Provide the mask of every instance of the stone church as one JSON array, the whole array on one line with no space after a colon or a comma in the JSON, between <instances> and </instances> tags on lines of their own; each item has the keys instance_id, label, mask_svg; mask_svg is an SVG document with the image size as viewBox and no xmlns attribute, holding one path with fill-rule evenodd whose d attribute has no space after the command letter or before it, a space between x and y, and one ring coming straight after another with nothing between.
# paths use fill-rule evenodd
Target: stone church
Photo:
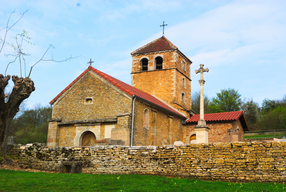
<instances>
[{"instance_id":1,"label":"stone church","mask_svg":"<svg viewBox=\"0 0 286 192\"><path fill-rule=\"evenodd\" d=\"M131 86L90 66L50 102L53 107L52 117L49 122L47 145L53 147L90 146L108 144L116 144L130 146L144 146L153 145L157 146L166 145L173 145L175 141L181 141L187 144L196 142L196 134L194 127L198 120L198 116L191 109L191 73L190 75L192 61L188 58L174 45L165 37L164 35L131 53L132 59ZM249 130L242 111L237 112L232 112L212 114L205 114L205 120L210 128L209 135L209 143L242 141L244 131Z\"/></svg>"}]
</instances>

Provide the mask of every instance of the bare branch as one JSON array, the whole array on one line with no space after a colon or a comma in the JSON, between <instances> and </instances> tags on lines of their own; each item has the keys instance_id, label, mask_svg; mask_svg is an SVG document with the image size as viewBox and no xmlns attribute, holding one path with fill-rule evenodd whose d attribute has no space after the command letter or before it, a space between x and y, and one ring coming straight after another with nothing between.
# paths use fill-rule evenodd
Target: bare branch
<instances>
[{"instance_id":1,"label":"bare branch","mask_svg":"<svg viewBox=\"0 0 286 192\"><path fill-rule=\"evenodd\" d=\"M30 8L30 6L25 12L21 14L20 18L9 27L9 25L10 19L12 15L15 11L11 13L7 21L6 25L6 29L3 40L2 39L2 44L0 49L0 53L1 53L6 42L6 38L8 33L10 29L16 25L22 18L25 14Z\"/></svg>"},{"instance_id":2,"label":"bare branch","mask_svg":"<svg viewBox=\"0 0 286 192\"><path fill-rule=\"evenodd\" d=\"M43 61L47 61L60 62L64 62L78 57L80 56L74 57L70 56L70 57L63 60L59 60L49 59L50 60L43 59L46 54L50 48L54 48L52 44L51 43L45 52L42 56L36 63L31 66L30 71L28 77L29 78L31 74L33 67L37 65L39 62Z\"/></svg>"},{"instance_id":3,"label":"bare branch","mask_svg":"<svg viewBox=\"0 0 286 192\"><path fill-rule=\"evenodd\" d=\"M49 45L49 46L46 50L45 52L39 60L33 65L31 67L28 77L29 78L33 67L39 63L39 62L43 60L43 58L51 47L53 46L51 45Z\"/></svg>"},{"instance_id":4,"label":"bare branch","mask_svg":"<svg viewBox=\"0 0 286 192\"><path fill-rule=\"evenodd\" d=\"M18 48L19 48L18 37L18 33L15 38L16 43L17 47Z\"/></svg>"},{"instance_id":5,"label":"bare branch","mask_svg":"<svg viewBox=\"0 0 286 192\"><path fill-rule=\"evenodd\" d=\"M8 68L10 64L15 62L18 57L17 55L14 60L8 63L5 71L5 75L6 77L6 73Z\"/></svg>"},{"instance_id":6,"label":"bare branch","mask_svg":"<svg viewBox=\"0 0 286 192\"><path fill-rule=\"evenodd\" d=\"M79 56L74 57L72 56L69 57L63 60L56 60L52 59L48 60L44 60L44 59L40 61L48 61L59 62L63 62L68 61L72 59L78 58Z\"/></svg>"},{"instance_id":7,"label":"bare branch","mask_svg":"<svg viewBox=\"0 0 286 192\"><path fill-rule=\"evenodd\" d=\"M22 54L22 58L24 62L24 66L25 78L26 76L26 61L24 57L24 54Z\"/></svg>"},{"instance_id":8,"label":"bare branch","mask_svg":"<svg viewBox=\"0 0 286 192\"><path fill-rule=\"evenodd\" d=\"M26 10L26 11L22 13L20 18L15 22L13 22L15 23L11 25L8 29L8 31L18 23L26 13L27 12L29 11L30 7ZM8 24L7 22L7 26L8 28ZM10 17L9 18L10 20Z\"/></svg>"},{"instance_id":9,"label":"bare branch","mask_svg":"<svg viewBox=\"0 0 286 192\"><path fill-rule=\"evenodd\" d=\"M22 78L22 67L21 60L21 55L19 53L20 56L18 56L19 60L20 68L20 75Z\"/></svg>"}]
</instances>

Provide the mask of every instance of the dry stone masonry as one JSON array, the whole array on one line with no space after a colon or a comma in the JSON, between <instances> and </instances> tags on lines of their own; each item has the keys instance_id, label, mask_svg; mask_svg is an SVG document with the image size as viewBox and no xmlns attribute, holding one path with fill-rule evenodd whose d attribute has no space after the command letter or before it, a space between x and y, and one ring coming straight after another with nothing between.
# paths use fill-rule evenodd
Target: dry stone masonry
<instances>
[{"instance_id":1,"label":"dry stone masonry","mask_svg":"<svg viewBox=\"0 0 286 192\"><path fill-rule=\"evenodd\" d=\"M101 146L90 148L81 147L65 148L54 150L34 145L24 149L14 148L10 153L19 159L19 162L22 167L61 172L68 172L75 173L79 172L95 174L139 174L175 176L186 177L194 177L202 179L215 180L243 181L282 182L286 182L286 142L275 142L271 143L253 142L244 142L242 143L231 143L211 144L207 145L203 144L195 144L177 147L158 147L152 146L138 147L110 146L107 147Z\"/></svg>"}]
</instances>

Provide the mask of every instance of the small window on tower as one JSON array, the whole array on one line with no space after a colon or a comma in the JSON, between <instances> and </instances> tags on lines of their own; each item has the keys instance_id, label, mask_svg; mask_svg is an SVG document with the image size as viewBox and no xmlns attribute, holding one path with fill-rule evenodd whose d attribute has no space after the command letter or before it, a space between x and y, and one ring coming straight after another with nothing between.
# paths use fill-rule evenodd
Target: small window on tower
<instances>
[{"instance_id":1,"label":"small window on tower","mask_svg":"<svg viewBox=\"0 0 286 192\"><path fill-rule=\"evenodd\" d=\"M93 98L91 97L86 97L85 100L85 104L92 104L93 102Z\"/></svg>"},{"instance_id":2,"label":"small window on tower","mask_svg":"<svg viewBox=\"0 0 286 192\"><path fill-rule=\"evenodd\" d=\"M156 57L155 61L156 59L156 69L163 69L163 58L159 56L160 57Z\"/></svg>"},{"instance_id":3,"label":"small window on tower","mask_svg":"<svg viewBox=\"0 0 286 192\"><path fill-rule=\"evenodd\" d=\"M185 78L182 79L182 85L184 89L185 87Z\"/></svg>"},{"instance_id":4,"label":"small window on tower","mask_svg":"<svg viewBox=\"0 0 286 192\"><path fill-rule=\"evenodd\" d=\"M182 103L185 103L185 95L186 94L182 93Z\"/></svg>"},{"instance_id":5,"label":"small window on tower","mask_svg":"<svg viewBox=\"0 0 286 192\"><path fill-rule=\"evenodd\" d=\"M182 62L182 67L183 71L187 72L186 71L186 64L184 60Z\"/></svg>"},{"instance_id":6,"label":"small window on tower","mask_svg":"<svg viewBox=\"0 0 286 192\"><path fill-rule=\"evenodd\" d=\"M144 58L141 60L142 67L142 71L148 71L148 59Z\"/></svg>"}]
</instances>

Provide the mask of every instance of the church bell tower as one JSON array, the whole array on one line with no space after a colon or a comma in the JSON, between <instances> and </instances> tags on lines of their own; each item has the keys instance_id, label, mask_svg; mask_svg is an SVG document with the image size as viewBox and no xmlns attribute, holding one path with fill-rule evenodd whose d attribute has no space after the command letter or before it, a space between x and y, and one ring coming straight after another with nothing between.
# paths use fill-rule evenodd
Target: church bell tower
<instances>
[{"instance_id":1,"label":"church bell tower","mask_svg":"<svg viewBox=\"0 0 286 192\"><path fill-rule=\"evenodd\" d=\"M131 84L135 87L160 99L187 116L191 107L191 85L190 70L192 61L185 56L178 48L169 41L166 37L163 36L145 45L131 53L132 61Z\"/></svg>"}]
</instances>

